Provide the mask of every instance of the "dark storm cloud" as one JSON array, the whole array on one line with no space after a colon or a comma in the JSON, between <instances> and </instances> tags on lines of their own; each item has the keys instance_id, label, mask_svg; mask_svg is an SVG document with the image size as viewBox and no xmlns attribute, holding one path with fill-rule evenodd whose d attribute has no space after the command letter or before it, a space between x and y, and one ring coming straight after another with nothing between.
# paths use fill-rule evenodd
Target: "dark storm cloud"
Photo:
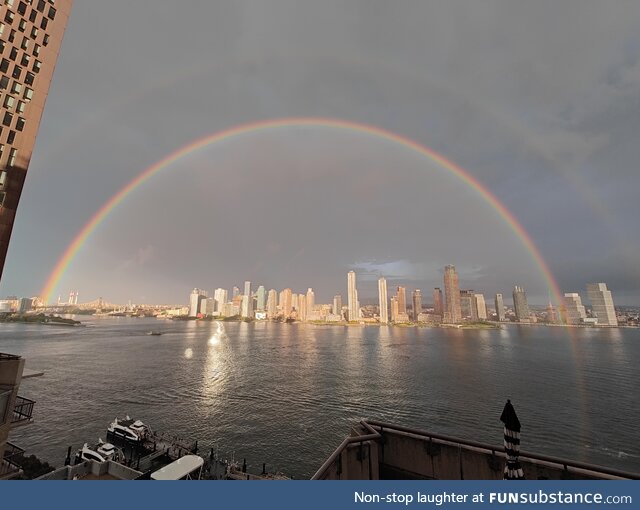
<instances>
[{"instance_id":1,"label":"dark storm cloud","mask_svg":"<svg viewBox=\"0 0 640 510\"><path fill-rule=\"evenodd\" d=\"M501 199L531 234L565 291L582 290L588 280L605 280L629 302L637 302L639 280L633 256L638 247L640 205L634 196L639 184L640 71L637 23L640 7L637 2L515 2L332 1L136 2L87 0L74 5L15 227L2 286L3 293L36 294L64 248L99 206L142 170L189 141L221 129L259 119L295 116L334 117L377 125L424 143L462 165ZM139 191L125 214L116 214L80 255L61 285L81 289L86 299L102 293L118 301L134 296L158 296L150 301L183 301L191 286L228 286L248 278L279 287L325 286L323 300L344 288L344 273L353 266L405 264L402 279L424 289L437 284L433 267L451 261L465 269L467 281L479 290L507 292L516 282L531 288L540 300L547 298L538 273L527 256L482 247L483 237L461 240L447 227L446 204L422 208L411 205L429 194L412 188L412 158L402 159L397 151L383 164L373 166L344 145L325 147L336 175L324 174L329 183L342 181L341 172L371 172L353 184L378 181L384 194L372 205L371 193L349 195L331 211L322 207L340 195L327 186L323 196L306 187L300 168L312 167L302 154L290 155L296 142L280 139L269 149L270 161L282 163L258 189L248 190L253 176L240 170L257 166L249 154L234 153L225 163L218 158L216 188L228 190L216 210L226 219L215 232L224 242L223 250L202 240L213 206L195 188L214 185L185 174L186 185L159 178L155 193ZM304 207L312 215L320 211L347 226L332 255L320 247L299 253L306 241ZM256 208L243 208L244 200L259 201L284 225L266 235L255 221ZM478 199L468 200L457 194L451 210L461 225L478 215ZM402 249L380 250L363 235L386 231ZM184 248L201 242L211 273L203 276L203 267ZM427 216L429 236L415 232L421 220L404 221L417 211ZM306 147L316 159L331 136ZM489 215L481 218L490 233L501 220ZM166 209L157 209L158 194L170 191ZM135 268L138 280L123 277ZM437 250L428 236L439 238Z\"/></svg>"}]
</instances>

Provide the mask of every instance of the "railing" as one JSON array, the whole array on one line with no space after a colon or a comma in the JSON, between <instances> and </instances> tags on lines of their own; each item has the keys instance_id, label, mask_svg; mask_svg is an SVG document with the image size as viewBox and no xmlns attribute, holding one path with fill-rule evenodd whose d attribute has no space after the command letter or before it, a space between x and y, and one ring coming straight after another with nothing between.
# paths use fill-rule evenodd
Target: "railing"
<instances>
[{"instance_id":1,"label":"railing","mask_svg":"<svg viewBox=\"0 0 640 510\"><path fill-rule=\"evenodd\" d=\"M21 359L21 356L17 355L14 355L0 352L0 361L7 360L17 360Z\"/></svg>"},{"instance_id":2,"label":"railing","mask_svg":"<svg viewBox=\"0 0 640 510\"><path fill-rule=\"evenodd\" d=\"M33 409L35 401L18 396L17 395L13 414L13 418L11 422L13 425L28 423L32 421Z\"/></svg>"},{"instance_id":3,"label":"railing","mask_svg":"<svg viewBox=\"0 0 640 510\"><path fill-rule=\"evenodd\" d=\"M10 460L18 456L23 455L25 450L11 443L7 442L3 456L4 460Z\"/></svg>"},{"instance_id":4,"label":"railing","mask_svg":"<svg viewBox=\"0 0 640 510\"><path fill-rule=\"evenodd\" d=\"M21 473L21 467L10 460L5 459L0 461L0 479L9 479L13 478L17 476Z\"/></svg>"},{"instance_id":5,"label":"railing","mask_svg":"<svg viewBox=\"0 0 640 510\"><path fill-rule=\"evenodd\" d=\"M373 420L361 420L360 424L364 430L360 435L350 436L345 439L312 477L313 480L322 479L333 464L340 461L340 456L343 451L355 444L361 444L367 441L384 442L383 433L406 434L425 438L432 442L433 440L456 444L463 448L472 448L483 451L493 456L498 452L504 452L504 447L492 445L485 443L457 438L441 434L433 433L415 428L405 427ZM584 470L599 474L626 479L640 479L640 474L574 461L543 455L520 451L520 457L543 462L561 467L565 470Z\"/></svg>"}]
</instances>

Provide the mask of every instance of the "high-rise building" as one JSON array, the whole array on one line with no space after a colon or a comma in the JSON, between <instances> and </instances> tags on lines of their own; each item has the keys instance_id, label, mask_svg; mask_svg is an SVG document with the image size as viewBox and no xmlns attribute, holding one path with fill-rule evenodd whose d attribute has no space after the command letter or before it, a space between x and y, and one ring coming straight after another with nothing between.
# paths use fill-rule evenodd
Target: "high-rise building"
<instances>
[{"instance_id":1,"label":"high-rise building","mask_svg":"<svg viewBox=\"0 0 640 510\"><path fill-rule=\"evenodd\" d=\"M417 289L413 291L412 296L413 319L416 323L418 320L418 316L422 311L422 297L421 290Z\"/></svg>"},{"instance_id":2,"label":"high-rise building","mask_svg":"<svg viewBox=\"0 0 640 510\"><path fill-rule=\"evenodd\" d=\"M556 312L551 301L549 301L546 310L546 320L550 323L556 323L557 321L557 317Z\"/></svg>"},{"instance_id":3,"label":"high-rise building","mask_svg":"<svg viewBox=\"0 0 640 510\"><path fill-rule=\"evenodd\" d=\"M300 321L306 321L308 316L307 311L306 296L303 294L298 294L297 297L297 305L296 309L297 315L297 319Z\"/></svg>"},{"instance_id":4,"label":"high-rise building","mask_svg":"<svg viewBox=\"0 0 640 510\"><path fill-rule=\"evenodd\" d=\"M391 318L392 322L398 322L399 310L397 297L392 295L391 300Z\"/></svg>"},{"instance_id":5,"label":"high-rise building","mask_svg":"<svg viewBox=\"0 0 640 510\"><path fill-rule=\"evenodd\" d=\"M36 2L15 0L2 2L0 25L0 108L0 205L0 279L2 274L14 221L30 161L46 99L73 1L69 0L46 1L42 0Z\"/></svg>"},{"instance_id":6,"label":"high-rise building","mask_svg":"<svg viewBox=\"0 0 640 510\"><path fill-rule=\"evenodd\" d=\"M356 281L356 274L353 270L348 273L348 321L355 321L359 319L359 307L357 294Z\"/></svg>"},{"instance_id":7,"label":"high-rise building","mask_svg":"<svg viewBox=\"0 0 640 510\"><path fill-rule=\"evenodd\" d=\"M251 282L249 281L245 281L244 284L244 291L243 295L250 296L251 294Z\"/></svg>"},{"instance_id":8,"label":"high-rise building","mask_svg":"<svg viewBox=\"0 0 640 510\"><path fill-rule=\"evenodd\" d=\"M266 305L266 291L264 286L260 285L257 290L255 294L256 300L256 309L259 311L265 311Z\"/></svg>"},{"instance_id":9,"label":"high-rise building","mask_svg":"<svg viewBox=\"0 0 640 510\"><path fill-rule=\"evenodd\" d=\"M277 316L277 291L274 289L270 289L268 293L267 303L266 308L267 306L267 318L272 319Z\"/></svg>"},{"instance_id":10,"label":"high-rise building","mask_svg":"<svg viewBox=\"0 0 640 510\"><path fill-rule=\"evenodd\" d=\"M495 306L497 318L497 321L501 322L505 321L505 310L503 297L501 293L497 293L495 297Z\"/></svg>"},{"instance_id":11,"label":"high-rise building","mask_svg":"<svg viewBox=\"0 0 640 510\"><path fill-rule=\"evenodd\" d=\"M388 311L388 304L387 285L385 277L378 280L379 294L379 322L382 324L388 324L389 320Z\"/></svg>"},{"instance_id":12,"label":"high-rise building","mask_svg":"<svg viewBox=\"0 0 640 510\"><path fill-rule=\"evenodd\" d=\"M296 310L297 312L299 309L299 294L295 293L293 293L292 296L292 304L291 302L292 309Z\"/></svg>"},{"instance_id":13,"label":"high-rise building","mask_svg":"<svg viewBox=\"0 0 640 510\"><path fill-rule=\"evenodd\" d=\"M280 299L281 312L286 320L292 312L292 291L290 288L286 288L281 292Z\"/></svg>"},{"instance_id":14,"label":"high-rise building","mask_svg":"<svg viewBox=\"0 0 640 510\"><path fill-rule=\"evenodd\" d=\"M463 319L473 321L478 321L478 314L476 306L475 296L475 292L472 290L460 290L460 305L461 315Z\"/></svg>"},{"instance_id":15,"label":"high-rise building","mask_svg":"<svg viewBox=\"0 0 640 510\"><path fill-rule=\"evenodd\" d=\"M398 286L397 288L397 292L396 297L397 295L398 309L398 313L405 313L406 315L406 288L404 287Z\"/></svg>"},{"instance_id":16,"label":"high-rise building","mask_svg":"<svg viewBox=\"0 0 640 510\"><path fill-rule=\"evenodd\" d=\"M312 288L308 288L308 290L306 296L306 309L308 314L312 314L310 313L314 310L315 304L315 296L314 292Z\"/></svg>"},{"instance_id":17,"label":"high-rise building","mask_svg":"<svg viewBox=\"0 0 640 510\"><path fill-rule=\"evenodd\" d=\"M235 285L232 289L232 300L236 298L236 297L240 295L240 289L236 286Z\"/></svg>"},{"instance_id":18,"label":"high-rise building","mask_svg":"<svg viewBox=\"0 0 640 510\"><path fill-rule=\"evenodd\" d=\"M592 283L587 285L587 291L588 297L592 305L592 310L593 314L597 319L597 324L599 325L618 326L618 322L613 301L611 292L605 283Z\"/></svg>"},{"instance_id":19,"label":"high-rise building","mask_svg":"<svg viewBox=\"0 0 640 510\"><path fill-rule=\"evenodd\" d=\"M190 295L190 299L189 314L190 317L197 317L201 313L202 303L207 297L207 293L197 288L194 288Z\"/></svg>"},{"instance_id":20,"label":"high-rise building","mask_svg":"<svg viewBox=\"0 0 640 510\"><path fill-rule=\"evenodd\" d=\"M577 293L564 293L565 316L566 324L574 325L583 323L586 316L585 308L582 303L580 295Z\"/></svg>"},{"instance_id":21,"label":"high-rise building","mask_svg":"<svg viewBox=\"0 0 640 510\"><path fill-rule=\"evenodd\" d=\"M342 315L342 300L341 295L335 295L333 299L333 314L336 315Z\"/></svg>"},{"instance_id":22,"label":"high-rise building","mask_svg":"<svg viewBox=\"0 0 640 510\"><path fill-rule=\"evenodd\" d=\"M480 293L476 293L474 297L475 297L475 308L477 312L477 318L480 320L487 320L487 310L484 295Z\"/></svg>"},{"instance_id":23,"label":"high-rise building","mask_svg":"<svg viewBox=\"0 0 640 510\"><path fill-rule=\"evenodd\" d=\"M434 288L433 292L434 314L442 316L443 314L443 301L442 292L440 288Z\"/></svg>"},{"instance_id":24,"label":"high-rise building","mask_svg":"<svg viewBox=\"0 0 640 510\"><path fill-rule=\"evenodd\" d=\"M445 268L444 277L445 299L445 305L443 322L448 323L457 323L461 321L462 316L460 306L460 295L458 275L454 265L447 265Z\"/></svg>"},{"instance_id":25,"label":"high-rise building","mask_svg":"<svg viewBox=\"0 0 640 510\"><path fill-rule=\"evenodd\" d=\"M523 288L519 286L515 286L513 292L513 296L514 310L516 317L517 321L525 322L530 320L530 313L527 301L526 293Z\"/></svg>"},{"instance_id":26,"label":"high-rise building","mask_svg":"<svg viewBox=\"0 0 640 510\"><path fill-rule=\"evenodd\" d=\"M228 297L228 292L226 289L218 288L214 291L214 311L219 312L223 316L224 306L227 301Z\"/></svg>"},{"instance_id":27,"label":"high-rise building","mask_svg":"<svg viewBox=\"0 0 640 510\"><path fill-rule=\"evenodd\" d=\"M241 308L241 316L247 318L253 317L253 296L251 292L251 281L244 281L244 290L242 303ZM246 299L243 298L246 297Z\"/></svg>"}]
</instances>

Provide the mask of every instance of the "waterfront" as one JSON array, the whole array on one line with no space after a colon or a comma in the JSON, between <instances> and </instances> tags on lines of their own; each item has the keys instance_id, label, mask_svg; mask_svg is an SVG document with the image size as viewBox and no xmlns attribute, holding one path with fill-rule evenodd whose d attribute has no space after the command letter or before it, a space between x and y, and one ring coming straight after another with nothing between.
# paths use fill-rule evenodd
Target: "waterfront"
<instances>
[{"instance_id":1,"label":"waterfront","mask_svg":"<svg viewBox=\"0 0 640 510\"><path fill-rule=\"evenodd\" d=\"M105 436L106 425L117 415L129 414L150 424L154 428L199 440L202 449L217 444L222 453L246 458L256 471L266 462L271 470L279 470L298 478L310 477L347 434L351 423L364 416L498 445L503 441L499 416L506 398L513 400L523 425L522 449L639 472L640 454L636 445L636 424L640 422L640 398L636 389L640 374L640 329L578 329L508 326L501 330L459 330L418 328L346 327L269 323L224 323L225 334L219 334L219 322L177 322L148 319L82 317L87 328L55 328L24 324L0 324L0 350L25 356L28 368L46 371L44 377L23 381L20 394L36 400L35 423L12 433L12 441L55 465L62 465L69 444L76 448ZM163 336L146 336L148 330L161 330Z\"/></svg>"}]
</instances>

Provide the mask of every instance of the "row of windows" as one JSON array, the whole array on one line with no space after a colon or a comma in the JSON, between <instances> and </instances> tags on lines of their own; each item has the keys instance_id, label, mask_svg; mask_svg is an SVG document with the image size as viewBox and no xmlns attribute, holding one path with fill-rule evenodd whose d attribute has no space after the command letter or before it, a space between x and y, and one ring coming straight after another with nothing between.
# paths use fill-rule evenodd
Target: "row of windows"
<instances>
[{"instance_id":1,"label":"row of windows","mask_svg":"<svg viewBox=\"0 0 640 510\"><path fill-rule=\"evenodd\" d=\"M9 151L9 156L7 162L7 166L10 167L14 166L16 162L18 150L15 148L11 148ZM5 145L4 144L0 144L0 161L2 160L4 153L5 149Z\"/></svg>"},{"instance_id":2,"label":"row of windows","mask_svg":"<svg viewBox=\"0 0 640 510\"><path fill-rule=\"evenodd\" d=\"M17 81L14 80L11 86L10 93L14 95L20 94L24 88L23 98L29 102L33 97L34 90L28 87L22 87L24 86ZM10 80L7 76L1 74L0 79L0 90L5 90L9 87Z\"/></svg>"},{"instance_id":3,"label":"row of windows","mask_svg":"<svg viewBox=\"0 0 640 510\"><path fill-rule=\"evenodd\" d=\"M45 29L49 20L55 20L56 10L53 6L49 6L46 12L46 17L43 16L41 23L41 28ZM27 3L21 0L18 4L17 11L21 16L25 16L27 9ZM44 0L39 0L36 9L38 11L44 14L46 8L46 4ZM5 15L5 21L12 23L16 15L8 9ZM32 9L29 19L32 23L36 21L37 13L35 9ZM6 3L12 8L14 2Z\"/></svg>"}]
</instances>

